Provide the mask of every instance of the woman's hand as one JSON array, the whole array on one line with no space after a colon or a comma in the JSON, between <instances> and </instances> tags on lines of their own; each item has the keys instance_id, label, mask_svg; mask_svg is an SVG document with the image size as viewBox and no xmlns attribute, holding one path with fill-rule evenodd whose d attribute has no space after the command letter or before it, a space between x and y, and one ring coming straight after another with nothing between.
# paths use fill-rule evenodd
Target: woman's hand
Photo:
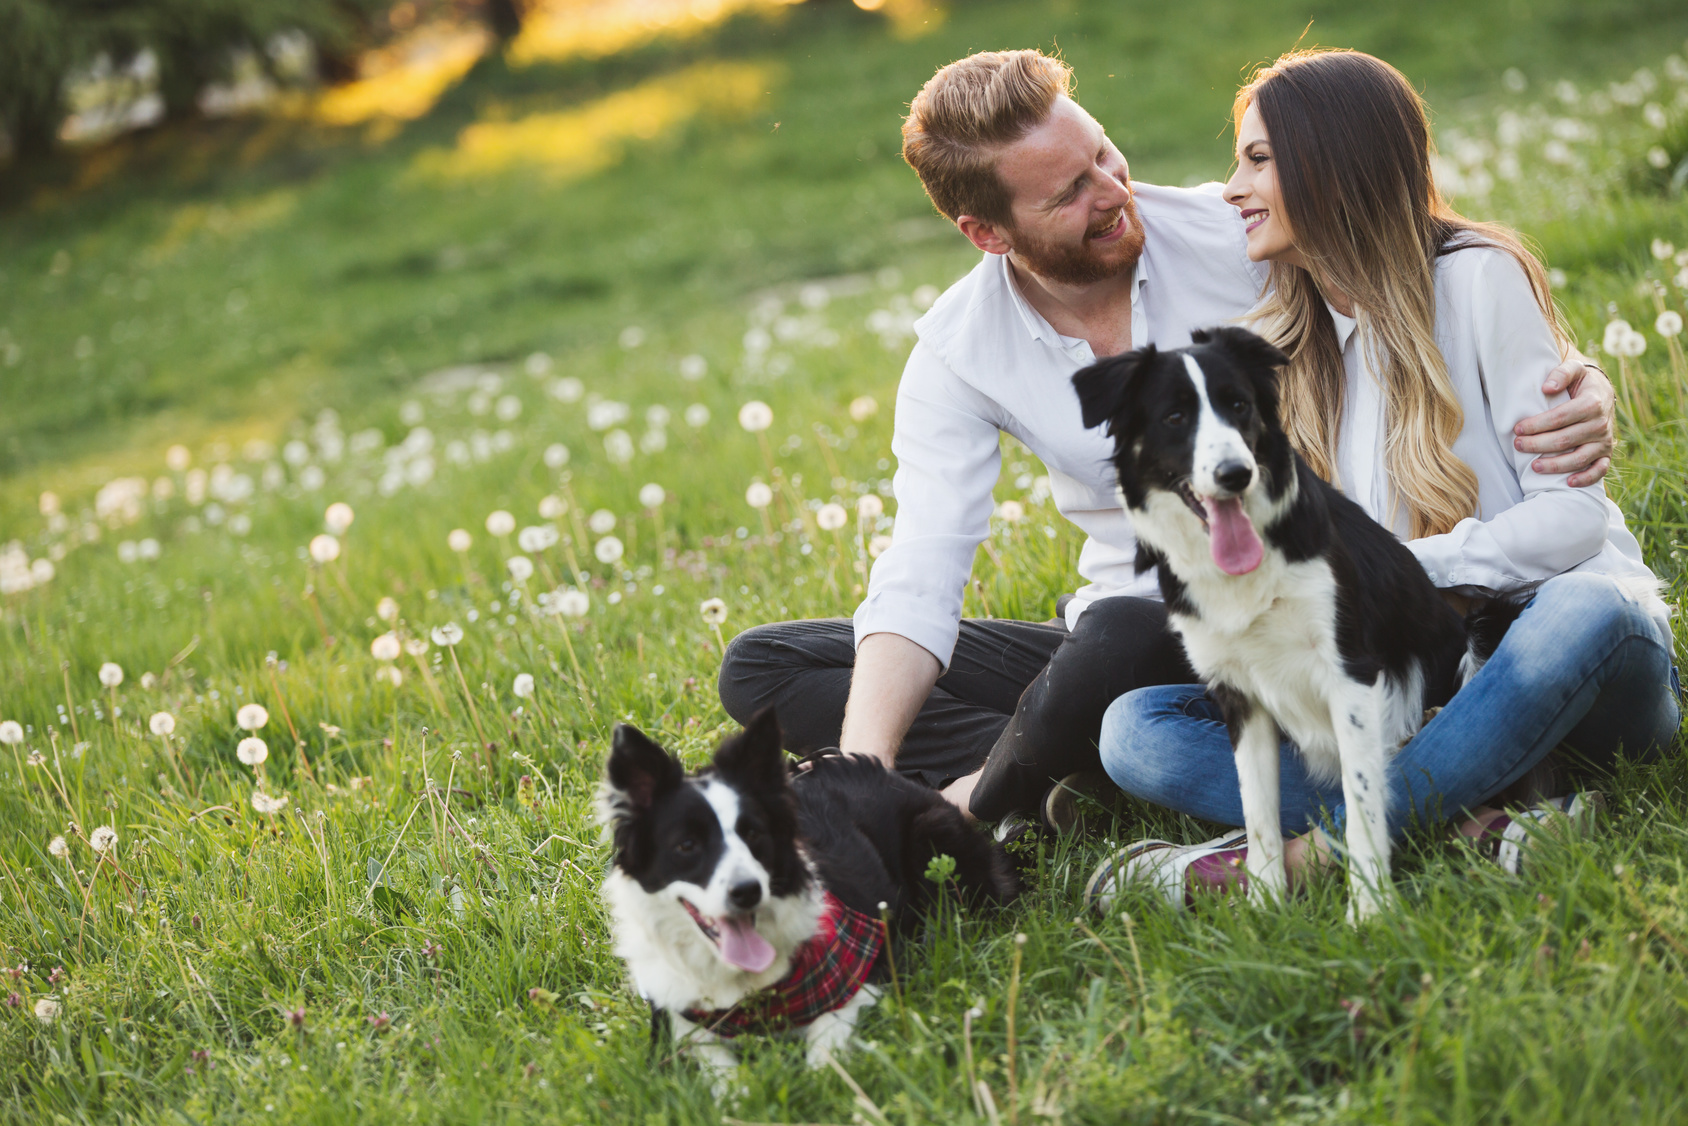
<instances>
[{"instance_id":1,"label":"woman's hand","mask_svg":"<svg viewBox=\"0 0 1688 1126\"><path fill-rule=\"evenodd\" d=\"M1614 447L1615 393L1605 373L1575 350L1566 361L1550 373L1542 389L1551 396L1568 389L1570 398L1542 413L1522 420L1515 426L1515 447L1522 452L1549 455L1538 457L1531 467L1543 474L1571 473L1568 483L1574 488L1598 483L1607 473Z\"/></svg>"}]
</instances>

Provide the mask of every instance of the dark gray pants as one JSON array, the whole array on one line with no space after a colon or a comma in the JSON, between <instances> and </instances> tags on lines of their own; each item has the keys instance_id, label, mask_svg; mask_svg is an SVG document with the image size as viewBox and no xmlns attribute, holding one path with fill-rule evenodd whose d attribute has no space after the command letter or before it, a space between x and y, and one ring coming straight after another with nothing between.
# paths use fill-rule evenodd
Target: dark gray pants
<instances>
[{"instance_id":1,"label":"dark gray pants","mask_svg":"<svg viewBox=\"0 0 1688 1126\"><path fill-rule=\"evenodd\" d=\"M1070 634L1063 623L963 619L952 660L914 721L898 753L898 770L935 789L985 766L970 803L973 814L993 821L1012 811L1035 811L1049 785L1074 771L1101 768L1096 745L1103 714L1116 697L1139 687L1196 682L1160 602L1120 596L1091 604ZM741 724L769 704L776 708L787 749L801 754L838 744L855 656L853 626L848 618L772 623L747 630L729 644L720 673L719 690L725 710Z\"/></svg>"}]
</instances>

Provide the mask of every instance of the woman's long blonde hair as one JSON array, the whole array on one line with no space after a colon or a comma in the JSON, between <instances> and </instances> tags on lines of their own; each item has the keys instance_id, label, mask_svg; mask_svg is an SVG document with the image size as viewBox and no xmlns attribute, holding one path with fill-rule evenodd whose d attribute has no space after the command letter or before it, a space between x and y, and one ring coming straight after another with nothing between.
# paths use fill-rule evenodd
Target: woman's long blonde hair
<instances>
[{"instance_id":1,"label":"woman's long blonde hair","mask_svg":"<svg viewBox=\"0 0 1688 1126\"><path fill-rule=\"evenodd\" d=\"M1300 50L1285 55L1254 75L1235 99L1233 125L1254 105L1268 134L1278 178L1280 204L1307 269L1273 262L1267 296L1253 315L1255 326L1291 357L1280 382L1285 427L1294 446L1321 477L1331 480L1343 407L1345 372L1336 332L1322 293L1337 292L1349 296L1361 329L1360 347L1371 347L1386 406L1385 462L1394 491L1404 505L1412 538L1450 531L1461 519L1478 514L1476 474L1451 450L1465 417L1435 338L1434 264L1441 255L1479 244L1502 249L1519 261L1564 351L1567 342L1541 265L1515 232L1500 225L1472 222L1455 213L1436 189L1431 169L1432 144L1423 100L1399 71L1373 56L1347 50Z\"/></svg>"}]
</instances>

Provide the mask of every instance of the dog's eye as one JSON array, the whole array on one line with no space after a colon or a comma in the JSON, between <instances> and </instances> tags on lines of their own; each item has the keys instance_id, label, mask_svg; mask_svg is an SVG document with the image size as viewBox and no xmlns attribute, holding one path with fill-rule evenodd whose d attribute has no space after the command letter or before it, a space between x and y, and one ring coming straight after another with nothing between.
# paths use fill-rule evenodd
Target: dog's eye
<instances>
[{"instance_id":1,"label":"dog's eye","mask_svg":"<svg viewBox=\"0 0 1688 1126\"><path fill-rule=\"evenodd\" d=\"M1232 400L1229 405L1231 412L1238 414L1243 414L1247 413L1249 409L1249 405L1247 401L1239 397Z\"/></svg>"},{"instance_id":2,"label":"dog's eye","mask_svg":"<svg viewBox=\"0 0 1688 1126\"><path fill-rule=\"evenodd\" d=\"M747 844L753 844L760 839L762 835L759 829L754 826L744 826L739 829L739 837Z\"/></svg>"},{"instance_id":3,"label":"dog's eye","mask_svg":"<svg viewBox=\"0 0 1688 1126\"><path fill-rule=\"evenodd\" d=\"M1170 427L1180 427L1184 425L1187 417L1186 412L1179 410L1175 410L1164 416L1163 420L1164 424Z\"/></svg>"},{"instance_id":4,"label":"dog's eye","mask_svg":"<svg viewBox=\"0 0 1688 1126\"><path fill-rule=\"evenodd\" d=\"M694 853L698 850L699 845L696 839L688 837L683 839L676 844L675 851L681 854L686 855Z\"/></svg>"}]
</instances>

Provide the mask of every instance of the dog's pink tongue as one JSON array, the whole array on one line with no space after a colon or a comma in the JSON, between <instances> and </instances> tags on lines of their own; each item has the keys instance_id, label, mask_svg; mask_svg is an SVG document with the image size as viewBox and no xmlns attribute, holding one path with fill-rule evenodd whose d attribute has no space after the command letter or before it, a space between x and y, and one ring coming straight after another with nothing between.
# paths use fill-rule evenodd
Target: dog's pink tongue
<instances>
[{"instance_id":1,"label":"dog's pink tongue","mask_svg":"<svg viewBox=\"0 0 1688 1126\"><path fill-rule=\"evenodd\" d=\"M753 916L723 916L717 922L722 935L720 950L723 959L733 966L758 974L767 969L775 960L776 952L770 943L755 930Z\"/></svg>"},{"instance_id":2,"label":"dog's pink tongue","mask_svg":"<svg viewBox=\"0 0 1688 1126\"><path fill-rule=\"evenodd\" d=\"M1241 497L1224 500L1208 499L1204 502L1210 524L1210 548L1214 561L1226 574L1239 575L1251 572L1259 566L1263 557L1263 546L1242 506Z\"/></svg>"}]
</instances>

